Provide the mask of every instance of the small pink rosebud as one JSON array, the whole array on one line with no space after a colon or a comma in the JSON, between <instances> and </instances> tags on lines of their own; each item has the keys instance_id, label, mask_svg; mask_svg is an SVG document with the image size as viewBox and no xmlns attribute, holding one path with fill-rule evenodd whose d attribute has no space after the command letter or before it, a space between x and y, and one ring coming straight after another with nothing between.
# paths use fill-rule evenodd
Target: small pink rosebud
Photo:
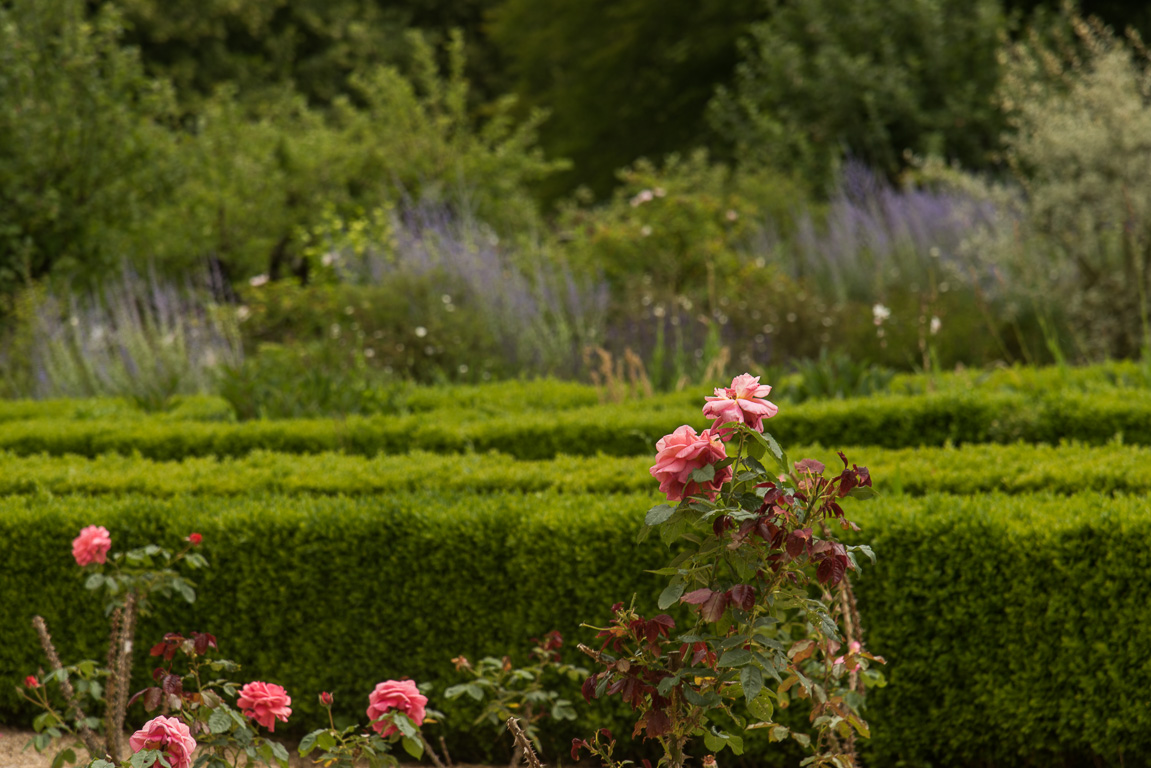
<instances>
[{"instance_id":1,"label":"small pink rosebud","mask_svg":"<svg viewBox=\"0 0 1151 768\"><path fill-rule=\"evenodd\" d=\"M327 707L331 707L333 703L333 697L331 693L326 691L319 694L319 700L322 706Z\"/></svg>"},{"instance_id":2,"label":"small pink rosebud","mask_svg":"<svg viewBox=\"0 0 1151 768\"><path fill-rule=\"evenodd\" d=\"M32 689L36 688L41 687L41 685L37 678L33 675L28 675L24 681L24 685L28 688Z\"/></svg>"},{"instance_id":3,"label":"small pink rosebud","mask_svg":"<svg viewBox=\"0 0 1151 768\"><path fill-rule=\"evenodd\" d=\"M187 537L187 541L188 541L194 546L199 546L201 543L203 538L201 534L193 532Z\"/></svg>"}]
</instances>

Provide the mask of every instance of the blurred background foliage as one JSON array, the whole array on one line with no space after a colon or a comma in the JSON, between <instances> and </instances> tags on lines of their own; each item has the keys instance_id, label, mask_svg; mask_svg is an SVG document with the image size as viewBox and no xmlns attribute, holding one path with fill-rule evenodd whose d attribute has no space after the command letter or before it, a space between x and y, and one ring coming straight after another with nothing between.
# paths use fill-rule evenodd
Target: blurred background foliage
<instances>
[{"instance_id":1,"label":"blurred background foliage","mask_svg":"<svg viewBox=\"0 0 1151 768\"><path fill-rule=\"evenodd\" d=\"M883 391L894 370L1148 357L1151 254L1151 71L1138 31L1149 31L1151 11L1133 4L924 0L741 0L729 3L476 0L382 3L372 0L213 2L5 0L0 2L0 358L6 396L119 394L160 409L176 395L225 391L244 416L369 410L397 381L473 381L543 375L630 382L629 391L663 390L746 370L777 375L800 372L809 389L847 395Z\"/></svg>"}]
</instances>

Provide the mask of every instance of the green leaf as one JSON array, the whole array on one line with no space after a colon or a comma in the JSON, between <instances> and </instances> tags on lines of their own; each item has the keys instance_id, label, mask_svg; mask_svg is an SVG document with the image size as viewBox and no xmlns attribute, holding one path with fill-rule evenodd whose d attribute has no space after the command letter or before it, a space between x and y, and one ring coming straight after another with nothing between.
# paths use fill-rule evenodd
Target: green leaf
<instances>
[{"instance_id":1,"label":"green leaf","mask_svg":"<svg viewBox=\"0 0 1151 768\"><path fill-rule=\"evenodd\" d=\"M316 737L316 743L319 748L328 752L336 747L336 740L332 733L327 730L319 731Z\"/></svg>"},{"instance_id":2,"label":"green leaf","mask_svg":"<svg viewBox=\"0 0 1151 768\"><path fill-rule=\"evenodd\" d=\"M675 512L676 508L667 504L661 504L652 508L646 513L645 520L645 525L654 527L668 520Z\"/></svg>"},{"instance_id":3,"label":"green leaf","mask_svg":"<svg viewBox=\"0 0 1151 768\"><path fill-rule=\"evenodd\" d=\"M665 697L670 696L671 692L680 681L678 675L671 675L661 680L657 687L658 694Z\"/></svg>"},{"instance_id":4,"label":"green leaf","mask_svg":"<svg viewBox=\"0 0 1151 768\"><path fill-rule=\"evenodd\" d=\"M212 713L208 721L208 727L211 733L218 735L228 732L231 728L233 723L231 716L226 712L217 710Z\"/></svg>"},{"instance_id":5,"label":"green leaf","mask_svg":"<svg viewBox=\"0 0 1151 768\"><path fill-rule=\"evenodd\" d=\"M319 729L308 734L300 741L298 748L298 753L302 756L306 756L315 748L318 734L327 732L323 729Z\"/></svg>"},{"instance_id":6,"label":"green leaf","mask_svg":"<svg viewBox=\"0 0 1151 768\"><path fill-rule=\"evenodd\" d=\"M286 748L278 742L268 742L271 746L272 753L276 760L282 763L286 763L289 758L289 754Z\"/></svg>"},{"instance_id":7,"label":"green leaf","mask_svg":"<svg viewBox=\"0 0 1151 768\"><path fill-rule=\"evenodd\" d=\"M704 731L704 743L708 750L714 753L721 751L726 745L726 741L723 737L709 729Z\"/></svg>"},{"instance_id":8,"label":"green leaf","mask_svg":"<svg viewBox=\"0 0 1151 768\"><path fill-rule=\"evenodd\" d=\"M750 704L760 693L763 688L764 683L761 670L757 666L750 665L745 667L741 670L740 677L740 681L746 701Z\"/></svg>"},{"instance_id":9,"label":"green leaf","mask_svg":"<svg viewBox=\"0 0 1151 768\"><path fill-rule=\"evenodd\" d=\"M405 714L397 712L392 717L392 722L406 738L415 739L418 737L419 733L418 729L410 718Z\"/></svg>"},{"instance_id":10,"label":"green leaf","mask_svg":"<svg viewBox=\"0 0 1151 768\"><path fill-rule=\"evenodd\" d=\"M748 711L762 722L770 722L772 718L774 710L774 706L769 691L765 689L761 689L757 696L747 702Z\"/></svg>"},{"instance_id":11,"label":"green leaf","mask_svg":"<svg viewBox=\"0 0 1151 768\"><path fill-rule=\"evenodd\" d=\"M417 760L422 757L424 749L422 744L419 740L405 736L402 740L403 747L408 754Z\"/></svg>"},{"instance_id":12,"label":"green leaf","mask_svg":"<svg viewBox=\"0 0 1151 768\"><path fill-rule=\"evenodd\" d=\"M675 604L683 594L685 589L685 584L681 581L673 581L660 594L658 600L658 606L661 610L666 609Z\"/></svg>"},{"instance_id":13,"label":"green leaf","mask_svg":"<svg viewBox=\"0 0 1151 768\"><path fill-rule=\"evenodd\" d=\"M856 545L849 548L850 550L862 552L864 554L874 563L876 562L876 557L870 546L866 545Z\"/></svg>"},{"instance_id":14,"label":"green leaf","mask_svg":"<svg viewBox=\"0 0 1151 768\"><path fill-rule=\"evenodd\" d=\"M708 464L695 470L690 473L690 478L697 483L705 483L714 480L716 470L714 465Z\"/></svg>"},{"instance_id":15,"label":"green leaf","mask_svg":"<svg viewBox=\"0 0 1151 768\"><path fill-rule=\"evenodd\" d=\"M91 573L85 581L85 588L89 590L96 590L103 586L105 582L105 576L101 573Z\"/></svg>"},{"instance_id":16,"label":"green leaf","mask_svg":"<svg viewBox=\"0 0 1151 768\"><path fill-rule=\"evenodd\" d=\"M67 763L73 763L77 762L77 757L75 751L70 748L57 753L51 764L51 768L61 768Z\"/></svg>"},{"instance_id":17,"label":"green leaf","mask_svg":"<svg viewBox=\"0 0 1151 768\"><path fill-rule=\"evenodd\" d=\"M753 658L751 652L742 648L735 648L724 652L717 662L717 667L737 667L749 664Z\"/></svg>"},{"instance_id":18,"label":"green leaf","mask_svg":"<svg viewBox=\"0 0 1151 768\"><path fill-rule=\"evenodd\" d=\"M878 493L870 486L855 486L847 495L853 498L864 500L868 500L877 497Z\"/></svg>"}]
</instances>

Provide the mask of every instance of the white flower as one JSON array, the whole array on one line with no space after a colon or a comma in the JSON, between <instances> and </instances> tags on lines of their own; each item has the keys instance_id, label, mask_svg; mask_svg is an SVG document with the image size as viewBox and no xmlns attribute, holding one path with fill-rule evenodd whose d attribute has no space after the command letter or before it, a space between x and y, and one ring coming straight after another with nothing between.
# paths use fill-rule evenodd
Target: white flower
<instances>
[{"instance_id":1,"label":"white flower","mask_svg":"<svg viewBox=\"0 0 1151 768\"><path fill-rule=\"evenodd\" d=\"M645 189L635 195L630 201L630 205L633 207L637 207L642 204L651 201L653 198L653 194L651 190Z\"/></svg>"},{"instance_id":2,"label":"white flower","mask_svg":"<svg viewBox=\"0 0 1151 768\"><path fill-rule=\"evenodd\" d=\"M419 338L424 338L427 334L427 328L419 326L414 329L415 335Z\"/></svg>"},{"instance_id":3,"label":"white flower","mask_svg":"<svg viewBox=\"0 0 1151 768\"><path fill-rule=\"evenodd\" d=\"M236 313L237 319L242 322L249 318L251 313L249 308L245 305L242 305L237 308Z\"/></svg>"},{"instance_id":4,"label":"white flower","mask_svg":"<svg viewBox=\"0 0 1151 768\"><path fill-rule=\"evenodd\" d=\"M251 287L259 287L269 282L269 276L266 274L261 274L250 278L249 283Z\"/></svg>"},{"instance_id":5,"label":"white flower","mask_svg":"<svg viewBox=\"0 0 1151 768\"><path fill-rule=\"evenodd\" d=\"M891 316L891 310L881 303L876 303L872 309L874 324L878 326L880 325Z\"/></svg>"},{"instance_id":6,"label":"white flower","mask_svg":"<svg viewBox=\"0 0 1151 768\"><path fill-rule=\"evenodd\" d=\"M930 323L930 335L936 335L940 330L942 325L941 320L938 316L932 316Z\"/></svg>"}]
</instances>

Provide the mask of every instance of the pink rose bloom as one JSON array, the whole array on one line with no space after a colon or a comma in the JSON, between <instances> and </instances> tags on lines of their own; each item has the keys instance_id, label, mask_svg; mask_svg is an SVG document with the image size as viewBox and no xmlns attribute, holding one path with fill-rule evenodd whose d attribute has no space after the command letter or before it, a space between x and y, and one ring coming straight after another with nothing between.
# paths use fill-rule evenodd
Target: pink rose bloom
<instances>
[{"instance_id":1,"label":"pink rose bloom","mask_svg":"<svg viewBox=\"0 0 1151 768\"><path fill-rule=\"evenodd\" d=\"M746 373L734 378L730 388L716 388L713 396L705 397L706 403L703 409L703 416L714 419L712 430L725 423L734 422L743 423L755 430L762 431L762 420L776 415L779 407L764 399L770 392L772 387L759 384L759 378Z\"/></svg>"},{"instance_id":2,"label":"pink rose bloom","mask_svg":"<svg viewBox=\"0 0 1151 768\"><path fill-rule=\"evenodd\" d=\"M367 710L367 716L373 721L389 711L396 710L405 714L419 727L425 719L427 698L420 693L415 682L411 680L389 681L378 683L369 697L370 704ZM394 725L381 722L372 722L371 727L385 738L398 731Z\"/></svg>"},{"instance_id":3,"label":"pink rose bloom","mask_svg":"<svg viewBox=\"0 0 1151 768\"><path fill-rule=\"evenodd\" d=\"M101 526L89 526L82 529L77 538L73 540L72 552L77 564L83 567L93 562L101 564L105 564L107 554L111 547L111 540L108 530Z\"/></svg>"},{"instance_id":4,"label":"pink rose bloom","mask_svg":"<svg viewBox=\"0 0 1151 768\"><path fill-rule=\"evenodd\" d=\"M190 768L192 764L192 754L196 747L196 742L185 724L177 718L158 716L147 723L129 738L129 745L133 752L149 749L159 750L165 753L172 768Z\"/></svg>"},{"instance_id":5,"label":"pink rose bloom","mask_svg":"<svg viewBox=\"0 0 1151 768\"><path fill-rule=\"evenodd\" d=\"M276 718L285 723L292 712L290 707L291 699L282 686L263 682L249 682L240 689L240 695L236 704L246 716L251 718L271 732L274 732Z\"/></svg>"},{"instance_id":6,"label":"pink rose bloom","mask_svg":"<svg viewBox=\"0 0 1151 768\"><path fill-rule=\"evenodd\" d=\"M657 456L655 465L650 468L650 474L660 482L660 490L666 494L669 501L677 501L691 495L706 493L713 499L716 491L733 475L730 466L716 472L714 479L701 485L690 478L693 471L726 458L726 450L719 436L706 429L698 435L692 427L685 425L659 440L656 446Z\"/></svg>"}]
</instances>

